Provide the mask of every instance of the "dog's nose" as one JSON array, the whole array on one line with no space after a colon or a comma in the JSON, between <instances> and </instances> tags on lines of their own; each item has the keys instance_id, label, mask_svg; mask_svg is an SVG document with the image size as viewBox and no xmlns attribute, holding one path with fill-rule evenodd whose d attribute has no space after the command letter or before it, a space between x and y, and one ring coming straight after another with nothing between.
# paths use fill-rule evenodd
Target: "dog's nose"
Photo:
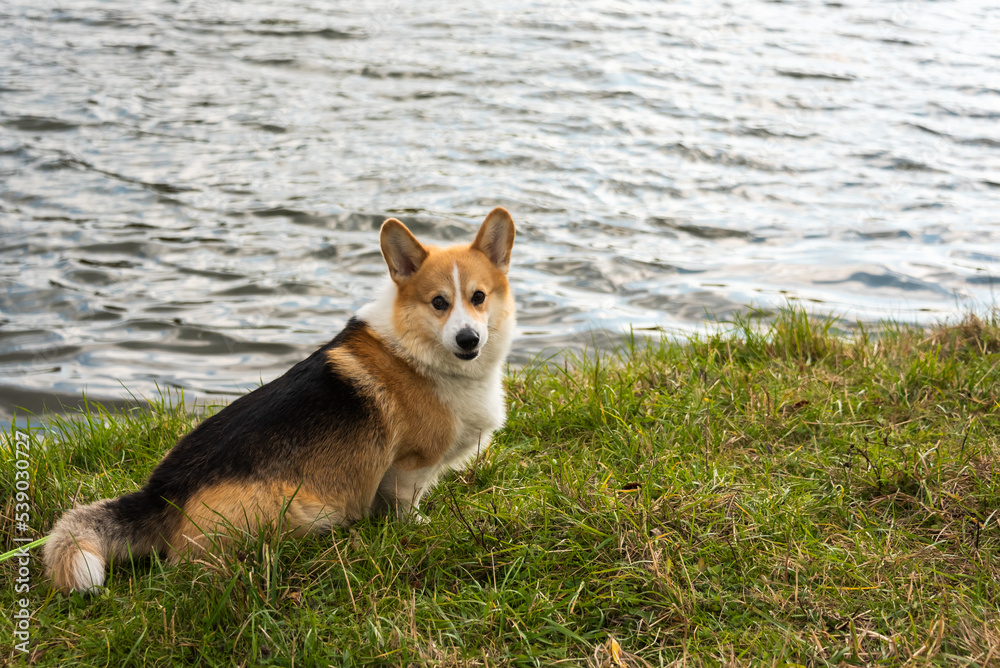
<instances>
[{"instance_id":1,"label":"dog's nose","mask_svg":"<svg viewBox=\"0 0 1000 668\"><path fill-rule=\"evenodd\" d=\"M467 327L460 330L456 336L456 342L461 349L467 351L471 351L478 345L480 338L478 334L472 329Z\"/></svg>"}]
</instances>

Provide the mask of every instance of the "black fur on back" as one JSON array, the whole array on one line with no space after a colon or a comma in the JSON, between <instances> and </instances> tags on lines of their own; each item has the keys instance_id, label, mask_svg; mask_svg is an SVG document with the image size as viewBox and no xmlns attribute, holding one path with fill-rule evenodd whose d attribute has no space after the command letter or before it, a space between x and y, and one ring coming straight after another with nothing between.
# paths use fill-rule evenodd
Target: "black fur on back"
<instances>
[{"instance_id":1,"label":"black fur on back","mask_svg":"<svg viewBox=\"0 0 1000 668\"><path fill-rule=\"evenodd\" d=\"M363 321L352 318L338 336L278 378L239 398L203 422L179 441L154 470L142 490L119 497L112 508L116 521L129 537L154 534L165 535L181 517L180 510L197 490L225 481L284 480L296 485L301 481L318 440L328 439L350 444L358 430L363 430L370 439L382 436L382 428L372 403L330 367L327 361L327 353L367 327Z\"/></svg>"}]
</instances>

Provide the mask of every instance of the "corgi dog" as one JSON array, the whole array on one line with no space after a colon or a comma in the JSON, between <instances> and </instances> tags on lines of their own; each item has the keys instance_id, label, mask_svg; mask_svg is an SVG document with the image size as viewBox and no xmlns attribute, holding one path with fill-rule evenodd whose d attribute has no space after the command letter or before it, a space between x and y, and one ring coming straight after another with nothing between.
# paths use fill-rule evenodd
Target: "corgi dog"
<instances>
[{"instance_id":1,"label":"corgi dog","mask_svg":"<svg viewBox=\"0 0 1000 668\"><path fill-rule=\"evenodd\" d=\"M298 535L340 527L371 514L415 515L420 501L446 470L460 468L489 443L491 434L504 423L506 412L502 376L515 325L515 307L507 275L516 228L507 210L498 207L487 215L472 244L440 248L422 245L401 221L390 218L380 228L380 246L390 276L375 300L361 308L334 339L276 379L239 398L183 436L156 467L141 490L72 509L56 523L44 548L44 562L55 589L88 592L104 585L107 561L157 553L174 563L226 541L228 531L272 527Z\"/></svg>"}]
</instances>

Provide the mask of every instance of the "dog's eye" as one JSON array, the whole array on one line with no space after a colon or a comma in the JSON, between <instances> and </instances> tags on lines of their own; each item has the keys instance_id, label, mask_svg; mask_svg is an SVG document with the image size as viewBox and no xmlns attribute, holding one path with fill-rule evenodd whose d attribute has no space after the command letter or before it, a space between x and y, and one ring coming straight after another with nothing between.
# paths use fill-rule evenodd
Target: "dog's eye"
<instances>
[{"instance_id":1,"label":"dog's eye","mask_svg":"<svg viewBox=\"0 0 1000 668\"><path fill-rule=\"evenodd\" d=\"M485 298L485 294L481 291L475 291L471 298L471 303L474 305L478 305L484 302Z\"/></svg>"},{"instance_id":2,"label":"dog's eye","mask_svg":"<svg viewBox=\"0 0 1000 668\"><path fill-rule=\"evenodd\" d=\"M445 298L441 296L436 296L431 303L434 308L440 311L446 310L449 305Z\"/></svg>"}]
</instances>

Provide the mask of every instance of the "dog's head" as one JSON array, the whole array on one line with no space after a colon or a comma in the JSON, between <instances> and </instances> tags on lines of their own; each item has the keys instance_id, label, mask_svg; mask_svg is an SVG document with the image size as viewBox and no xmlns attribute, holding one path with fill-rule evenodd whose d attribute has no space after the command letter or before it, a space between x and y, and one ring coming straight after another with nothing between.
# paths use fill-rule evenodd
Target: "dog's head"
<instances>
[{"instance_id":1,"label":"dog's head","mask_svg":"<svg viewBox=\"0 0 1000 668\"><path fill-rule=\"evenodd\" d=\"M394 330L405 351L418 360L433 367L451 369L463 374L497 362L507 355L514 317L514 305L507 278L515 230L510 214L504 208L496 208L487 215L472 244L440 248L422 245L401 221L389 218L382 226L380 236L381 250L396 290L392 319Z\"/></svg>"}]
</instances>

